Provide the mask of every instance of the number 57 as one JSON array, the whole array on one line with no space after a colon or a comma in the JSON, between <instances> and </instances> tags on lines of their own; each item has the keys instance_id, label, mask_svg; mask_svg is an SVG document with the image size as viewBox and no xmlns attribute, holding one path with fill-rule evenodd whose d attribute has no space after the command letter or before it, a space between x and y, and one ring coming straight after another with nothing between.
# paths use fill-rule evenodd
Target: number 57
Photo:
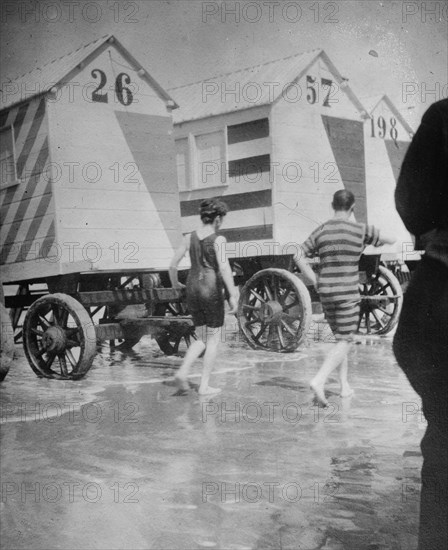
<instances>
[{"instance_id":1,"label":"number 57","mask_svg":"<svg viewBox=\"0 0 448 550\"><path fill-rule=\"evenodd\" d=\"M315 104L318 100L318 90L313 86L316 82L316 79L309 75L308 74L306 78L308 94L307 95L307 101L311 104ZM331 100L330 98L332 94L333 81L322 77L321 80L321 87L328 87L328 92L323 101L322 105L327 107L331 107L330 103L337 100Z\"/></svg>"}]
</instances>

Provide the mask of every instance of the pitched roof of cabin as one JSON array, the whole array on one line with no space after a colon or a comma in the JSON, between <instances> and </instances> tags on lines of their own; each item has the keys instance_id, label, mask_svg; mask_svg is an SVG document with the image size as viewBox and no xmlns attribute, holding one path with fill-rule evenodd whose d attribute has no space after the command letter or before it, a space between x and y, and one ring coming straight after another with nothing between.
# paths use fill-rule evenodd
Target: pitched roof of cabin
<instances>
[{"instance_id":1,"label":"pitched roof of cabin","mask_svg":"<svg viewBox=\"0 0 448 550\"><path fill-rule=\"evenodd\" d=\"M296 54L250 67L219 75L189 84L169 89L180 107L173 115L174 122L179 123L255 107L272 104L284 94L286 89L299 81L309 68L320 57L328 66L335 77L337 82L344 90L362 115L366 116L367 112L342 76L322 49L314 49L309 51Z\"/></svg>"},{"instance_id":2,"label":"pitched roof of cabin","mask_svg":"<svg viewBox=\"0 0 448 550\"><path fill-rule=\"evenodd\" d=\"M177 106L171 97L149 74L144 68L113 35L107 34L102 37L82 46L71 52L38 67L7 82L3 83L0 93L0 111L11 107L16 104L26 101L50 91L52 87L63 84L69 81L77 71L81 70L82 66L91 56L95 57L112 43L136 70L144 70L143 76L163 100L173 102L171 107L176 108Z\"/></svg>"},{"instance_id":3,"label":"pitched roof of cabin","mask_svg":"<svg viewBox=\"0 0 448 550\"><path fill-rule=\"evenodd\" d=\"M403 116L400 111L390 99L386 94L379 94L379 95L364 97L360 98L363 103L366 107L368 114L371 115L380 103L384 101L395 116L411 136L414 134L414 130L412 128Z\"/></svg>"}]
</instances>

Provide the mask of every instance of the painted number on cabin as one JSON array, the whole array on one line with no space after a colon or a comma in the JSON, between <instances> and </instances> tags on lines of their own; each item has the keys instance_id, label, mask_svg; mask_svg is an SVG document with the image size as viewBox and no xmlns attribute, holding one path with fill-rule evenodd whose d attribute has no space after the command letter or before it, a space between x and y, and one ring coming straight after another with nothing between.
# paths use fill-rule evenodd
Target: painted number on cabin
<instances>
[{"instance_id":1,"label":"painted number on cabin","mask_svg":"<svg viewBox=\"0 0 448 550\"><path fill-rule=\"evenodd\" d=\"M335 94L337 90L337 86L332 80L322 77L320 81L320 85L324 92L323 96L322 105L326 107L331 107L330 103L338 101L332 98ZM313 104L319 102L319 84L317 78L307 75L306 78L307 95L307 99L308 103Z\"/></svg>"},{"instance_id":2,"label":"painted number on cabin","mask_svg":"<svg viewBox=\"0 0 448 550\"><path fill-rule=\"evenodd\" d=\"M131 84L131 80L128 74L124 73L120 73L116 78L115 83L115 94L120 103L125 106L129 106L133 101L133 95L131 90L128 86ZM107 78L105 73L99 69L94 69L91 73L92 77L99 81L97 88L92 93L92 102L108 103L108 92L101 92L107 83Z\"/></svg>"},{"instance_id":3,"label":"painted number on cabin","mask_svg":"<svg viewBox=\"0 0 448 550\"><path fill-rule=\"evenodd\" d=\"M371 117L371 137L373 138L378 137L382 139L385 139L389 137L396 143L398 136L397 121L394 116L390 118L389 125L386 120L383 116L378 116L375 122L375 117Z\"/></svg>"}]
</instances>

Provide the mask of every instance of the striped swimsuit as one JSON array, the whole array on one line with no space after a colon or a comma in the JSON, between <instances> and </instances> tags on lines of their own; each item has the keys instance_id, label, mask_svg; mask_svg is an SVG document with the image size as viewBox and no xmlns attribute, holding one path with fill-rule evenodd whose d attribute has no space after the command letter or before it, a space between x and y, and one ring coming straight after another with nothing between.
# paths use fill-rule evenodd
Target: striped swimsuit
<instances>
[{"instance_id":1,"label":"striped swimsuit","mask_svg":"<svg viewBox=\"0 0 448 550\"><path fill-rule=\"evenodd\" d=\"M317 228L302 245L303 250L308 258L316 255L320 258L317 288L321 301L325 316L334 334L345 337L349 336L357 331L360 310L359 277L359 259L366 245L378 246L382 244L379 239L379 232L374 226L358 223L343 219L333 218Z\"/></svg>"}]
</instances>

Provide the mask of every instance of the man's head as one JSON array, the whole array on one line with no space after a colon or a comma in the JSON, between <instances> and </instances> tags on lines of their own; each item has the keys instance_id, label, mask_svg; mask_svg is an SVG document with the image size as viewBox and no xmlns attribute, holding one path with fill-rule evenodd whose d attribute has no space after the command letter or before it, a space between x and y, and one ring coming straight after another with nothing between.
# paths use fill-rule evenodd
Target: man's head
<instances>
[{"instance_id":1,"label":"man's head","mask_svg":"<svg viewBox=\"0 0 448 550\"><path fill-rule=\"evenodd\" d=\"M334 194L332 203L332 207L336 212L341 211L347 212L354 209L355 198L352 192L344 189L338 191Z\"/></svg>"}]
</instances>

